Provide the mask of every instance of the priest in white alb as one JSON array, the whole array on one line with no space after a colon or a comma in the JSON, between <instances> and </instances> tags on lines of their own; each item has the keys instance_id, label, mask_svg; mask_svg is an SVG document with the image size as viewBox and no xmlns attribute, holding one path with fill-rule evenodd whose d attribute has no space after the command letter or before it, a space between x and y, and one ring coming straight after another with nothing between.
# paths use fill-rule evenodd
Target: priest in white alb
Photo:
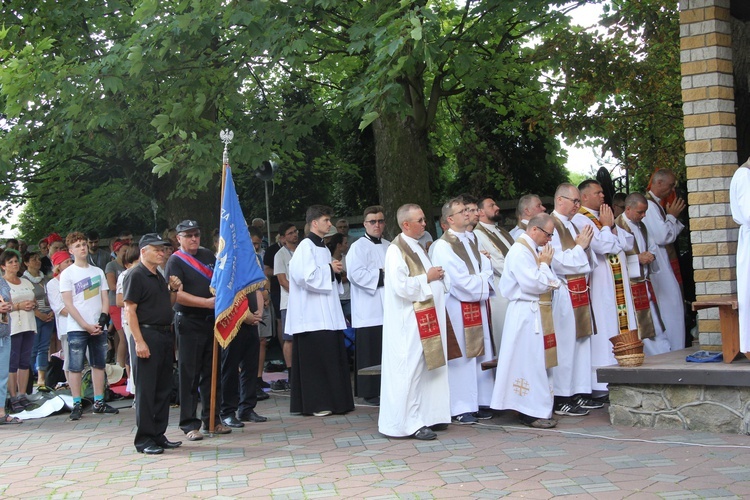
<instances>
[{"instance_id":1,"label":"priest in white alb","mask_svg":"<svg viewBox=\"0 0 750 500\"><path fill-rule=\"evenodd\" d=\"M485 197L478 200L479 220L473 231L479 241L480 249L488 253L492 266L494 277L495 291L503 271L505 258L514 241L513 237L499 225L502 219L500 209L492 198ZM499 293L495 293L490 299L490 311L494 351L493 355L497 355L501 341L502 332L508 300Z\"/></svg>"},{"instance_id":2,"label":"priest in white alb","mask_svg":"<svg viewBox=\"0 0 750 500\"><path fill-rule=\"evenodd\" d=\"M740 351L744 353L750 352L750 254L748 250L750 246L750 159L740 166L734 174L730 184L730 204L733 220L740 225L736 259L737 271L737 292L739 311L740 343Z\"/></svg>"},{"instance_id":3,"label":"priest in white alb","mask_svg":"<svg viewBox=\"0 0 750 500\"><path fill-rule=\"evenodd\" d=\"M519 200L516 212L517 224L514 228L510 230L510 234L515 241L519 236L525 232L529 220L539 213L545 213L547 208L543 205L539 196L534 194L528 194L521 197Z\"/></svg>"},{"instance_id":4,"label":"priest in white alb","mask_svg":"<svg viewBox=\"0 0 750 500\"><path fill-rule=\"evenodd\" d=\"M366 402L375 405L379 404L381 377L377 375L359 375L359 369L379 365L382 357L382 333L385 271L384 266L386 252L390 244L382 235L385 228L384 210L382 206L369 206L364 211L364 221L365 235L352 244L346 256L347 274L350 284L352 325L355 329L355 396L364 398Z\"/></svg>"},{"instance_id":5,"label":"priest in white alb","mask_svg":"<svg viewBox=\"0 0 750 500\"><path fill-rule=\"evenodd\" d=\"M601 408L603 404L591 400L591 339L593 331L588 284L588 275L591 270L592 260L588 249L593 233L590 228L579 232L571 221L580 206L579 190L571 184L565 183L558 186L555 193L553 213L554 232L551 238L551 246L555 251L551 267L563 285L553 296L552 307L557 341L558 363L552 370L554 385L555 413L562 416L586 416L590 409Z\"/></svg>"},{"instance_id":6,"label":"priest in white alb","mask_svg":"<svg viewBox=\"0 0 750 500\"><path fill-rule=\"evenodd\" d=\"M323 417L333 414L341 414L354 410L348 359L343 334L346 325L338 295L344 290L341 284L342 262L333 259L323 240L331 227L331 208L320 205L314 205L307 209L306 220L311 232L299 243L289 264L289 295L285 328L285 334L293 335L292 358L290 412Z\"/></svg>"},{"instance_id":7,"label":"priest in white alb","mask_svg":"<svg viewBox=\"0 0 750 500\"><path fill-rule=\"evenodd\" d=\"M610 207L604 203L604 193L600 184L594 180L587 180L578 185L582 206L572 220L579 230L587 226L593 229L591 249L597 261L597 265L592 271L589 281L592 311L596 332L591 341L591 363L592 391L596 397L604 397L608 395L607 383L598 382L596 370L600 367L617 364L609 338L636 329L635 311L627 271L627 262L624 250L633 247L633 236L625 231L618 230L614 222L614 216Z\"/></svg>"},{"instance_id":8,"label":"priest in white alb","mask_svg":"<svg viewBox=\"0 0 750 500\"><path fill-rule=\"evenodd\" d=\"M658 271L655 262L656 245L649 241L648 233L642 221L649 207L645 196L639 193L631 193L626 198L624 212L618 216L615 222L620 229L633 235L635 241L632 247L625 251L627 260L628 272L639 336L644 345L644 353L648 356L669 352L670 348L665 332L655 294L651 282L651 277Z\"/></svg>"},{"instance_id":9,"label":"priest in white alb","mask_svg":"<svg viewBox=\"0 0 750 500\"><path fill-rule=\"evenodd\" d=\"M449 386L446 359L446 335L445 298L449 280L441 268L433 266L423 248L418 242L425 231L426 223L424 213L418 205L408 204L398 208L397 220L402 231L388 248L385 260L382 377L378 429L384 435L395 437L412 437L422 440L436 439L435 431L445 430L451 418Z\"/></svg>"},{"instance_id":10,"label":"priest in white alb","mask_svg":"<svg viewBox=\"0 0 750 500\"><path fill-rule=\"evenodd\" d=\"M446 302L446 309L461 355L457 357L449 356L448 369L451 392L450 396L453 421L460 424L475 424L480 419L492 419L492 413L488 411L494 382L492 370L482 370L481 363L495 359L490 336L487 302L493 289L493 271L489 259L479 251L476 236L467 230L470 220L470 213L461 198L454 198L443 205L442 216L450 227L433 245L433 264L442 267L450 278L451 284Z\"/></svg>"},{"instance_id":11,"label":"priest in white alb","mask_svg":"<svg viewBox=\"0 0 750 500\"><path fill-rule=\"evenodd\" d=\"M500 291L509 301L499 354L491 407L500 410L512 409L518 411L522 424L537 428L552 428L558 423L552 418L553 404L553 384L550 370L557 362L556 343L550 293L559 283L550 267L554 251L548 243L554 229L554 222L550 215L540 214L530 219L525 233L520 236L508 252L503 273L500 280Z\"/></svg>"},{"instance_id":12,"label":"priest in white alb","mask_svg":"<svg viewBox=\"0 0 750 500\"><path fill-rule=\"evenodd\" d=\"M662 168L653 174L650 191L645 195L648 201L648 209L643 220L650 238L656 245L656 261L660 271L652 276L652 282L664 323L671 350L679 350L685 347L686 334L684 312L684 304L678 258L674 244L684 226L677 218L685 207L684 201L678 198L662 207L662 200L666 199L673 193L676 179L672 172Z\"/></svg>"}]
</instances>

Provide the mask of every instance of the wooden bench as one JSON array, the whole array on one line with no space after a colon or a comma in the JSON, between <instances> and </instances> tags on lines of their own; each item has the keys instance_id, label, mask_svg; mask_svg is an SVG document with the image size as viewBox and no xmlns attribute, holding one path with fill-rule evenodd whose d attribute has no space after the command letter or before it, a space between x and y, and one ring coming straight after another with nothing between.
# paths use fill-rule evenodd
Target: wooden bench
<instances>
[{"instance_id":1,"label":"wooden bench","mask_svg":"<svg viewBox=\"0 0 750 500\"><path fill-rule=\"evenodd\" d=\"M719 312L720 326L722 342L723 363L731 363L737 356L740 352L739 335L739 325L738 302L736 295L716 295L698 299L698 300L692 303L692 310L697 311L708 308L719 307Z\"/></svg>"}]
</instances>

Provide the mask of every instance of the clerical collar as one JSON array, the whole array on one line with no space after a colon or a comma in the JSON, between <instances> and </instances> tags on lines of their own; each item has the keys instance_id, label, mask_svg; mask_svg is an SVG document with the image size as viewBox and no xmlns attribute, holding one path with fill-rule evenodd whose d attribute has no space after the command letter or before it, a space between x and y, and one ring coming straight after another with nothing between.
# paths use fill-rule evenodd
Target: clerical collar
<instances>
[{"instance_id":1,"label":"clerical collar","mask_svg":"<svg viewBox=\"0 0 750 500\"><path fill-rule=\"evenodd\" d=\"M375 237L370 235L367 233L366 232L364 236L370 241L375 244L382 244L382 238Z\"/></svg>"},{"instance_id":2,"label":"clerical collar","mask_svg":"<svg viewBox=\"0 0 750 500\"><path fill-rule=\"evenodd\" d=\"M321 247L325 247L324 239L312 232L310 232L307 236L307 238L311 240L315 246Z\"/></svg>"},{"instance_id":3,"label":"clerical collar","mask_svg":"<svg viewBox=\"0 0 750 500\"><path fill-rule=\"evenodd\" d=\"M562 214L561 214L555 210L553 213L556 216L563 222L569 222L570 220L570 218Z\"/></svg>"}]
</instances>

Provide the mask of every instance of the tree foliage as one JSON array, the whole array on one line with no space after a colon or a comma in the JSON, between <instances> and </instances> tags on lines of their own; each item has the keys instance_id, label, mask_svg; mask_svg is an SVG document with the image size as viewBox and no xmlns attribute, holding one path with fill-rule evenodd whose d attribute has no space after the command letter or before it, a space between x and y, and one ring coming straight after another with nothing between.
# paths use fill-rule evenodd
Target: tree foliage
<instances>
[{"instance_id":1,"label":"tree foliage","mask_svg":"<svg viewBox=\"0 0 750 500\"><path fill-rule=\"evenodd\" d=\"M672 83L674 7L658 9L656 0L616 0L608 14L609 36L571 30L566 14L586 0L439 0L431 2L320 0L230 2L215 0L130 1L38 3L7 0L0 7L4 27L0 31L0 105L5 118L0 145L0 168L9 173L3 187L6 201L22 195L16 186L23 184L31 201L23 227L28 232L96 225L101 232L124 225L137 232L191 217L210 227L216 225L221 151L220 129L234 130L230 161L247 216L264 216L263 184L252 175L261 162L275 155L280 166L271 199L272 220L299 219L309 203L332 204L344 216L380 200L390 216L401 203L416 202L429 207L449 190L466 191L464 184L505 197L524 192L550 190L564 172L555 138L560 131L572 140L598 137L622 161L642 169L650 163L667 161L678 130L656 125L673 119ZM551 80L542 84L543 71Z\"/></svg>"}]
</instances>

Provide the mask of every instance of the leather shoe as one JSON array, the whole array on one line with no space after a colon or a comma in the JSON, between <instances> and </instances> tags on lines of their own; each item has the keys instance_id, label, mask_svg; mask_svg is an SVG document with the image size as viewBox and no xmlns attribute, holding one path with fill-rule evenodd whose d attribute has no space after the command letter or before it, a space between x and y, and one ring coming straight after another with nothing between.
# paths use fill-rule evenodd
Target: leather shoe
<instances>
[{"instance_id":1,"label":"leather shoe","mask_svg":"<svg viewBox=\"0 0 750 500\"><path fill-rule=\"evenodd\" d=\"M232 415L222 418L222 423L227 426L229 427L236 428L240 428L244 427L244 424L233 415Z\"/></svg>"},{"instance_id":2,"label":"leather shoe","mask_svg":"<svg viewBox=\"0 0 750 500\"><path fill-rule=\"evenodd\" d=\"M268 421L267 417L262 416L258 415L254 410L248 414L240 416L240 420L246 422L251 422L260 423Z\"/></svg>"},{"instance_id":3,"label":"leather shoe","mask_svg":"<svg viewBox=\"0 0 750 500\"><path fill-rule=\"evenodd\" d=\"M434 440L438 435L429 428L425 426L421 428L413 434L413 438L420 440Z\"/></svg>"},{"instance_id":4,"label":"leather shoe","mask_svg":"<svg viewBox=\"0 0 750 500\"><path fill-rule=\"evenodd\" d=\"M158 445L165 449L174 449L179 447L182 445L182 441L170 441L165 439L165 440Z\"/></svg>"},{"instance_id":5,"label":"leather shoe","mask_svg":"<svg viewBox=\"0 0 750 500\"><path fill-rule=\"evenodd\" d=\"M442 431L447 429L449 424L445 423L441 423L439 424L435 424L430 426L430 429L434 431Z\"/></svg>"},{"instance_id":6,"label":"leather shoe","mask_svg":"<svg viewBox=\"0 0 750 500\"><path fill-rule=\"evenodd\" d=\"M271 397L262 389L258 388L256 391L256 397L257 401L260 401L269 399Z\"/></svg>"},{"instance_id":7,"label":"leather shoe","mask_svg":"<svg viewBox=\"0 0 750 500\"><path fill-rule=\"evenodd\" d=\"M164 452L164 448L162 446L156 445L151 445L141 450L139 450L140 452L149 455L154 455L161 454Z\"/></svg>"}]
</instances>

